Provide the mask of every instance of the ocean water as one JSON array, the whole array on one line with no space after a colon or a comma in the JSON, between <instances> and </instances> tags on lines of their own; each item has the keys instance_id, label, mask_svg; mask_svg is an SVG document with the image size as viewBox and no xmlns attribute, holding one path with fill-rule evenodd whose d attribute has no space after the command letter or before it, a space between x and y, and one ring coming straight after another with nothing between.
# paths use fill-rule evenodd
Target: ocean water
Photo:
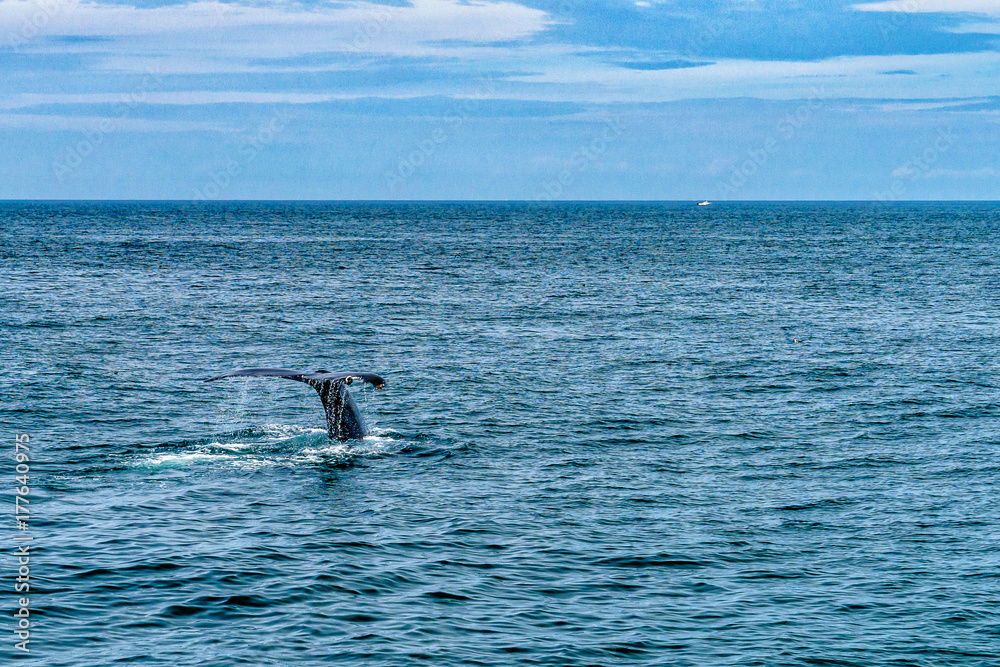
<instances>
[{"instance_id":1,"label":"ocean water","mask_svg":"<svg viewBox=\"0 0 1000 667\"><path fill-rule=\"evenodd\" d=\"M2 648L5 664L85 667L93 665L416 665L927 666L1000 664L1000 206L993 204L630 204L8 203L0 205L0 306L4 513ZM201 382L214 373L247 366L376 371L389 381L383 391L355 391L373 433L361 442L328 443L320 403L309 386L274 378ZM16 540L30 541L30 654L17 649ZM30 516L20 532L14 525L15 435L30 435Z\"/></svg>"}]
</instances>

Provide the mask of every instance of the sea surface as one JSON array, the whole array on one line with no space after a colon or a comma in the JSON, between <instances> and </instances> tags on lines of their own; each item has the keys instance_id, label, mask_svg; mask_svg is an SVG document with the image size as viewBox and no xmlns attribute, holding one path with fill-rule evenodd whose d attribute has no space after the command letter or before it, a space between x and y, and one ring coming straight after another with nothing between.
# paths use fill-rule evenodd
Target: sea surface
<instances>
[{"instance_id":1,"label":"sea surface","mask_svg":"<svg viewBox=\"0 0 1000 667\"><path fill-rule=\"evenodd\" d=\"M4 665L342 665L997 666L1000 649L1000 204L763 203L698 205L636 203L0 203L0 477L3 481L0 639ZM388 379L384 391L352 387L372 431L362 442L329 442L318 396L305 384L270 378L202 382L218 372L251 366L374 371ZM30 543L30 654L18 650L15 546ZM15 527L15 437L30 436L30 517Z\"/></svg>"}]
</instances>

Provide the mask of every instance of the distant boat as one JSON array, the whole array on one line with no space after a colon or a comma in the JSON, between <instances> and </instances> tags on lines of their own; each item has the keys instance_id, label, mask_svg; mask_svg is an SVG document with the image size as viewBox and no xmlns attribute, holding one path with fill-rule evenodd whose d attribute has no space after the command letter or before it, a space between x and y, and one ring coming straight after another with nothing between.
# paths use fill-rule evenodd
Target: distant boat
<instances>
[{"instance_id":1,"label":"distant boat","mask_svg":"<svg viewBox=\"0 0 1000 667\"><path fill-rule=\"evenodd\" d=\"M698 206L706 206L711 205L711 202L707 201L703 201L703 202L698 203Z\"/></svg>"}]
</instances>

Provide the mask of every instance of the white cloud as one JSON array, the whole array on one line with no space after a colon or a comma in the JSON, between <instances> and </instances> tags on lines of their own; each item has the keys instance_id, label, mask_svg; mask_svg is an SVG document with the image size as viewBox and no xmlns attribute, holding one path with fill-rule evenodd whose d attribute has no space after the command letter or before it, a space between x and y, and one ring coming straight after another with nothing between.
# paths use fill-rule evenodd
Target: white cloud
<instances>
[{"instance_id":1,"label":"white cloud","mask_svg":"<svg viewBox=\"0 0 1000 667\"><path fill-rule=\"evenodd\" d=\"M429 95L446 95L456 98L592 103L656 103L689 99L750 97L779 100L804 100L813 98L825 106L838 99L878 101L881 110L889 113L942 111L992 99L983 95L1000 95L1000 78L989 73L1000 72L1000 54L994 52L955 54L840 57L824 61L798 62L724 60L704 67L672 70L630 70L572 53L541 59L532 56L535 48L513 49L504 56L497 51L490 65L507 71L532 70L533 74L512 74L490 80L489 90L484 90L482 82L461 76L447 82L360 83L331 90L162 90L155 84L141 90L142 105L277 104L310 104L363 98L408 99ZM69 93L49 92L10 92L0 99L0 109L23 109L45 105L90 105L127 103L135 94L106 92ZM913 76L886 76L885 70L913 69ZM151 78L171 71L153 67ZM970 98L970 90L980 95Z\"/></svg>"},{"instance_id":2,"label":"white cloud","mask_svg":"<svg viewBox=\"0 0 1000 667\"><path fill-rule=\"evenodd\" d=\"M934 169L927 171L924 175L925 179L944 177L948 178L971 179L987 179L1000 177L1000 170L990 167L984 167L977 169L968 169L964 170L948 169Z\"/></svg>"},{"instance_id":3,"label":"white cloud","mask_svg":"<svg viewBox=\"0 0 1000 667\"><path fill-rule=\"evenodd\" d=\"M967 22L946 30L949 32L961 34L1000 34L1000 23L976 22Z\"/></svg>"},{"instance_id":4,"label":"white cloud","mask_svg":"<svg viewBox=\"0 0 1000 667\"><path fill-rule=\"evenodd\" d=\"M144 91L140 93L27 93L9 95L0 102L0 109L15 109L54 104L69 105L176 105L239 104L310 104L342 100L358 99L359 95L347 94L233 91Z\"/></svg>"},{"instance_id":5,"label":"white cloud","mask_svg":"<svg viewBox=\"0 0 1000 667\"><path fill-rule=\"evenodd\" d=\"M935 102L914 102L904 101L887 103L878 106L882 111L893 112L920 111L945 109L965 106L973 104L989 102L992 98L967 98L969 99L954 100Z\"/></svg>"},{"instance_id":6,"label":"white cloud","mask_svg":"<svg viewBox=\"0 0 1000 667\"><path fill-rule=\"evenodd\" d=\"M892 0L884 2L854 4L852 8L859 11L880 12L923 13L974 13L996 15L1000 16L1000 0Z\"/></svg>"},{"instance_id":7,"label":"white cloud","mask_svg":"<svg viewBox=\"0 0 1000 667\"><path fill-rule=\"evenodd\" d=\"M0 33L31 38L36 34L59 36L111 37L200 32L196 35L203 46L211 48L232 34L245 46L254 44L245 37L257 38L256 44L266 50L266 34L252 28L280 29L294 27L314 30L316 36L325 36L320 46L338 44L345 48L362 50L377 41L413 43L442 40L458 40L478 43L520 39L544 30L548 25L545 12L507 1L413 0L410 6L392 7L364 2L355 2L309 10L297 3L281 2L251 6L205 0L150 8L76 0L0 0ZM280 37L281 33L270 33L271 38Z\"/></svg>"},{"instance_id":8,"label":"white cloud","mask_svg":"<svg viewBox=\"0 0 1000 667\"><path fill-rule=\"evenodd\" d=\"M989 51L978 53L838 57L820 61L771 61L721 60L703 67L666 70L630 70L585 59L566 58L550 64L539 74L507 77L511 80L533 85L525 93L535 99L589 102L658 102L694 98L750 97L787 100L806 99L817 94L827 99L846 98L925 100L969 98L972 91L979 95L1000 95L1000 79L992 73L1000 71L1000 53ZM912 70L917 73L909 76L886 76L885 71Z\"/></svg>"},{"instance_id":9,"label":"white cloud","mask_svg":"<svg viewBox=\"0 0 1000 667\"><path fill-rule=\"evenodd\" d=\"M257 90L241 91L241 82L219 76L202 84L217 91L150 91L145 104L299 104L368 97L404 99L428 95L480 98L472 72L504 72L486 98L591 103L653 103L695 98L750 97L787 100L808 99L820 90L827 99L855 98L935 101L965 99L973 95L1000 95L1000 55L995 52L946 54L838 57L819 61L763 61L723 59L702 67L661 70L635 70L615 65L612 49L594 50L570 44L543 44L524 39L547 29L551 19L543 12L506 0L413 0L411 5L399 7L352 1L310 9L292 0L272 0L253 6L205 0L152 8L105 4L89 0L0 0L0 42L6 34L23 34L25 24L51 36L107 38L113 40L36 40L27 47L41 53L71 53L81 58L83 74L93 77L89 95L68 95L34 82L26 90L45 92L50 96L9 91L0 102L0 109L26 108L43 104L114 104L113 95L100 90L121 90L120 73L195 74L330 71L372 72L372 76L346 76L318 89L307 82L285 93L289 78L276 77L270 92L254 79ZM429 70L446 76L384 76L384 57L425 57ZM923 8L944 5L936 0L911 0ZM913 70L909 76L886 76L887 71ZM971 6L971 0L955 0L955 6ZM856 7L888 6L893 3L875 3Z\"/></svg>"},{"instance_id":10,"label":"white cloud","mask_svg":"<svg viewBox=\"0 0 1000 667\"><path fill-rule=\"evenodd\" d=\"M50 131L90 131L100 127L109 127L115 132L121 131L132 132L187 132L196 131L233 132L234 129L218 122L203 121L154 120L139 118L101 117L91 116L70 116L54 114L8 114L0 113L0 128L11 128Z\"/></svg>"}]
</instances>

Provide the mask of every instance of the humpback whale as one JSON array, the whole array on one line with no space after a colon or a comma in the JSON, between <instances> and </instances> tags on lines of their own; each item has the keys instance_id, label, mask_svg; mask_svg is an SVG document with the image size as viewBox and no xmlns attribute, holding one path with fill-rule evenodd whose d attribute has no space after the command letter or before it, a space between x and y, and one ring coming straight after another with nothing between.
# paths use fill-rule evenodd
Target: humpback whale
<instances>
[{"instance_id":1,"label":"humpback whale","mask_svg":"<svg viewBox=\"0 0 1000 667\"><path fill-rule=\"evenodd\" d=\"M365 372L348 372L334 373L324 370L318 370L314 372L301 372L284 369L262 368L232 370L204 381L209 382L229 377L279 377L303 382L313 387L318 392L325 411L328 429L328 437L342 442L352 439L361 439L367 434L359 408L347 388L355 379L366 382L381 390L385 385L385 380L377 374Z\"/></svg>"}]
</instances>

